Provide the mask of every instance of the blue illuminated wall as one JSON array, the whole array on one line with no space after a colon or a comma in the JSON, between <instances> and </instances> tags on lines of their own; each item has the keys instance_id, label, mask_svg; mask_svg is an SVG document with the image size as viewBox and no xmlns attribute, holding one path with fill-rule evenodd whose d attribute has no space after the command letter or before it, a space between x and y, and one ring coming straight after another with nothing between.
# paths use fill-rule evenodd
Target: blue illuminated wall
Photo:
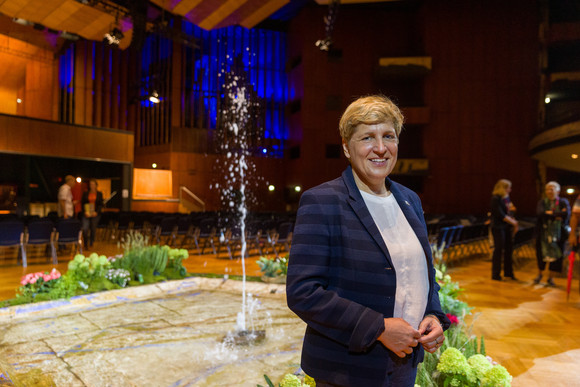
<instances>
[{"instance_id":1,"label":"blue illuminated wall","mask_svg":"<svg viewBox=\"0 0 580 387\"><path fill-rule=\"evenodd\" d=\"M287 96L287 82L285 69L286 59L286 34L279 32L266 30L250 29L235 26L209 31L204 30L188 22L183 22L183 31L195 37L200 48L186 50L186 87L184 98L184 107L186 111L186 126L215 129L217 124L218 108L224 79L223 74L234 70L238 72L242 68L247 81L262 101L264 115L264 138L270 139L284 140L288 138L288 131L285 124L284 113Z\"/></svg>"}]
</instances>

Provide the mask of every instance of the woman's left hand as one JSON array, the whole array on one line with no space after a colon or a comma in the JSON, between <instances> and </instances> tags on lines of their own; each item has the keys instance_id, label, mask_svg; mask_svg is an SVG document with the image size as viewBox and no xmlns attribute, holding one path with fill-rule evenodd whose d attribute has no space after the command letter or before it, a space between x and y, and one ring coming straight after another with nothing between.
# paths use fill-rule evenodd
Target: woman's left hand
<instances>
[{"instance_id":1,"label":"woman's left hand","mask_svg":"<svg viewBox=\"0 0 580 387\"><path fill-rule=\"evenodd\" d=\"M443 329L437 318L433 316L426 316L420 324L419 327L419 331L422 336L418 341L423 347L427 352L432 353L436 351L442 344L445 339L445 337L443 333Z\"/></svg>"}]
</instances>

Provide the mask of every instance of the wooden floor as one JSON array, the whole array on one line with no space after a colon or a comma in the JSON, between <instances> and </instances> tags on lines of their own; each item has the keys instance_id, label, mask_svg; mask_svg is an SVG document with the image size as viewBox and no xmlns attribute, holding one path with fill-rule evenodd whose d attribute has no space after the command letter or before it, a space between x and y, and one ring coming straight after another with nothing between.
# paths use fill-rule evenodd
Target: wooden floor
<instances>
[{"instance_id":1,"label":"wooden floor","mask_svg":"<svg viewBox=\"0 0 580 387\"><path fill-rule=\"evenodd\" d=\"M491 281L491 263L488 256L477 256L461 266L450 269L450 274L465 290L461 298L474 308L472 315L467 318L468 323L473 324L473 334L484 335L488 354L496 361L505 366L514 377L513 386L580 386L580 300L578 278L574 280L569 301L566 300L566 280L563 276L555 279L557 287L534 285L532 279L538 274L532 249L521 257L516 274L518 281L505 280L501 282ZM242 274L241 259L223 259L210 254L200 255L190 250L190 257L184 262L188 271L197 273ZM0 299L12 298L19 284L20 276L28 272L51 270L52 264L32 264L26 269L4 261L5 266L0 267ZM120 249L113 243L96 243L94 250L107 256L121 253ZM259 267L255 262L258 257L254 256L246 260L246 275L260 275ZM56 267L62 272L66 272L66 262ZM65 262L69 256L60 259Z\"/></svg>"}]
</instances>

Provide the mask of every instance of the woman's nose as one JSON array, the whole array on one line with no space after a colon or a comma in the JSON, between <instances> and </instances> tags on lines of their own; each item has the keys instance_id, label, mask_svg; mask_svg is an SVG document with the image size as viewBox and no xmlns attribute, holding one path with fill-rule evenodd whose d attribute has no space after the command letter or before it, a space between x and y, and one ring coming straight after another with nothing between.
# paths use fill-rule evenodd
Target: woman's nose
<instances>
[{"instance_id":1,"label":"woman's nose","mask_svg":"<svg viewBox=\"0 0 580 387\"><path fill-rule=\"evenodd\" d=\"M379 139L379 140L375 142L375 152L378 153L384 153L388 150L387 149L386 145L382 139Z\"/></svg>"}]
</instances>

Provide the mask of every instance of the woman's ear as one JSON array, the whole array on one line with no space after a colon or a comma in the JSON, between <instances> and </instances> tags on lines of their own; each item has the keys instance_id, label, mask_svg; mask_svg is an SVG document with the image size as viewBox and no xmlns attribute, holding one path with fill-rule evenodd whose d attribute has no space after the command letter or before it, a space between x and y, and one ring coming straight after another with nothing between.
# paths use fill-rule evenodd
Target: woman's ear
<instances>
[{"instance_id":1,"label":"woman's ear","mask_svg":"<svg viewBox=\"0 0 580 387\"><path fill-rule=\"evenodd\" d=\"M342 138L342 143L343 151L347 159L350 159L350 154L348 148L348 143L343 139Z\"/></svg>"}]
</instances>

